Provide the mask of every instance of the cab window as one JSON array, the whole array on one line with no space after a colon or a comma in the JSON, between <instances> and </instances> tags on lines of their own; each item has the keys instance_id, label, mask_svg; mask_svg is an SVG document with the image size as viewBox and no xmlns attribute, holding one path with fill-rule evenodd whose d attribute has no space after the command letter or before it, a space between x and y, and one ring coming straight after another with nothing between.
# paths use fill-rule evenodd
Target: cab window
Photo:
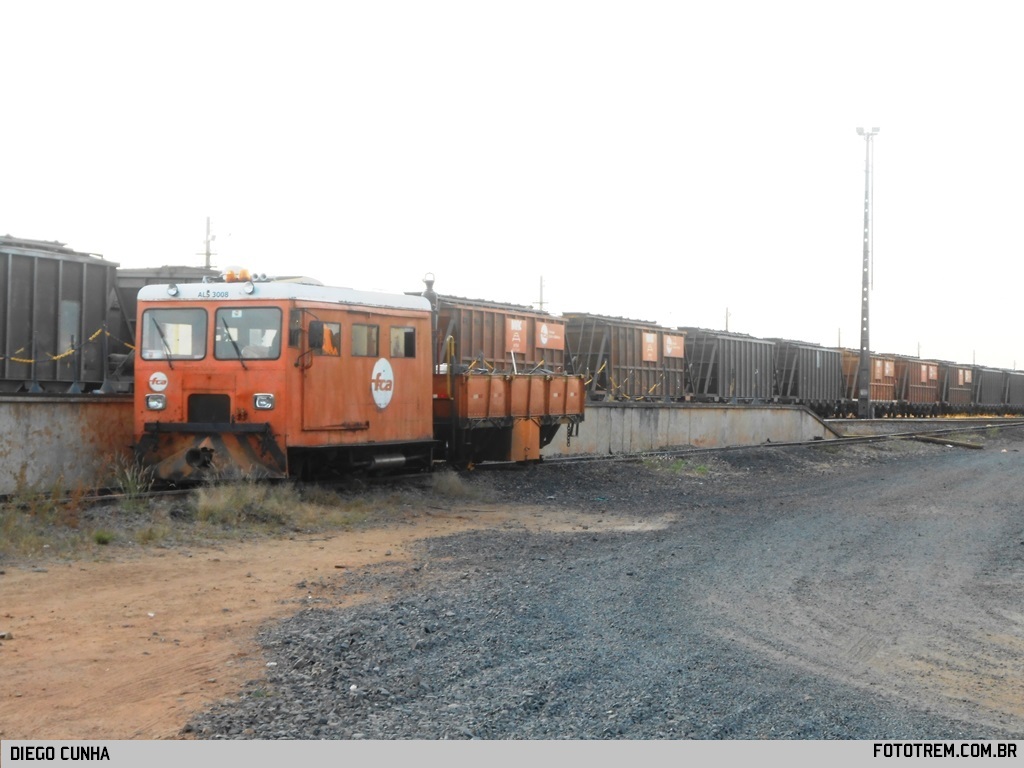
<instances>
[{"instance_id":1,"label":"cab window","mask_svg":"<svg viewBox=\"0 0 1024 768\"><path fill-rule=\"evenodd\" d=\"M204 358L206 354L207 324L207 312L201 308L153 308L143 312L140 356L146 360L171 359L187 359L196 360Z\"/></svg>"},{"instance_id":2,"label":"cab window","mask_svg":"<svg viewBox=\"0 0 1024 768\"><path fill-rule=\"evenodd\" d=\"M215 343L214 356L218 359L275 359L280 357L281 341L282 313L280 309L275 307L222 307L216 310L214 335Z\"/></svg>"},{"instance_id":3,"label":"cab window","mask_svg":"<svg viewBox=\"0 0 1024 768\"><path fill-rule=\"evenodd\" d=\"M370 356L374 357L378 356L379 350L379 327L375 325L357 324L352 325L352 343L351 354L354 356Z\"/></svg>"},{"instance_id":4,"label":"cab window","mask_svg":"<svg viewBox=\"0 0 1024 768\"><path fill-rule=\"evenodd\" d=\"M341 340L341 323L324 322L323 325L323 342L322 346L313 350L314 354L328 356L340 356Z\"/></svg>"},{"instance_id":5,"label":"cab window","mask_svg":"<svg viewBox=\"0 0 1024 768\"><path fill-rule=\"evenodd\" d=\"M409 357L415 357L415 329L412 327L392 327L390 330L390 357L394 358Z\"/></svg>"}]
</instances>

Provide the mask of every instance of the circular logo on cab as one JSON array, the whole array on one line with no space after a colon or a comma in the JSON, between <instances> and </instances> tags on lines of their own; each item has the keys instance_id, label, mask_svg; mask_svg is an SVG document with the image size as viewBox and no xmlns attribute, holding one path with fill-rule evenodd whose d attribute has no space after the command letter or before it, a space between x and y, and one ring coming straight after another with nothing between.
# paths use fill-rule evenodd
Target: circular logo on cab
<instances>
[{"instance_id":1,"label":"circular logo on cab","mask_svg":"<svg viewBox=\"0 0 1024 768\"><path fill-rule=\"evenodd\" d=\"M155 392L162 392L168 387L168 376L163 372L157 371L152 373L148 380L148 385L151 390Z\"/></svg>"},{"instance_id":2,"label":"circular logo on cab","mask_svg":"<svg viewBox=\"0 0 1024 768\"><path fill-rule=\"evenodd\" d=\"M376 363L372 371L371 386L371 393L374 401L379 409L385 409L389 404L393 394L395 381L392 367L387 359L381 358Z\"/></svg>"},{"instance_id":3,"label":"circular logo on cab","mask_svg":"<svg viewBox=\"0 0 1024 768\"><path fill-rule=\"evenodd\" d=\"M540 338L542 346L546 346L548 342L548 329L546 324L542 324L540 330Z\"/></svg>"}]
</instances>

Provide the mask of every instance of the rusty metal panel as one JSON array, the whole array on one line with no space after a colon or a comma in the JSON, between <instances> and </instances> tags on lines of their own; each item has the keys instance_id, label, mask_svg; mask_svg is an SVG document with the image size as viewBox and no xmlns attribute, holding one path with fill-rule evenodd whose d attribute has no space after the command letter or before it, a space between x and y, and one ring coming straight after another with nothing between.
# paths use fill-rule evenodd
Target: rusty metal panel
<instances>
[{"instance_id":1,"label":"rusty metal panel","mask_svg":"<svg viewBox=\"0 0 1024 768\"><path fill-rule=\"evenodd\" d=\"M768 401L773 398L774 382L774 342L745 335L687 327L687 364L692 388L697 399L714 402L719 401Z\"/></svg>"},{"instance_id":2,"label":"rusty metal panel","mask_svg":"<svg viewBox=\"0 0 1024 768\"><path fill-rule=\"evenodd\" d=\"M546 415L555 416L561 416L565 415L570 407L570 403L568 395L568 390L570 379L563 377L549 379L546 383L547 395L545 409Z\"/></svg>"},{"instance_id":3,"label":"rusty metal panel","mask_svg":"<svg viewBox=\"0 0 1024 768\"><path fill-rule=\"evenodd\" d=\"M437 296L437 323L435 341L438 362L449 362L445 355L445 343L448 338L453 339L455 348L454 364L467 367L485 367L490 370L521 372L537 369L556 371L564 370L565 352L565 324L560 318L522 306L444 296Z\"/></svg>"},{"instance_id":4,"label":"rusty metal panel","mask_svg":"<svg viewBox=\"0 0 1024 768\"><path fill-rule=\"evenodd\" d=\"M566 313L566 334L571 370L584 376L591 399L656 400L682 400L687 396L686 359L686 331L669 330L649 322L582 313Z\"/></svg>"},{"instance_id":5,"label":"rusty metal panel","mask_svg":"<svg viewBox=\"0 0 1024 768\"><path fill-rule=\"evenodd\" d=\"M939 371L938 362L898 356L895 358L896 374L896 395L895 399L912 404L926 404L930 405L939 402Z\"/></svg>"},{"instance_id":6,"label":"rusty metal panel","mask_svg":"<svg viewBox=\"0 0 1024 768\"><path fill-rule=\"evenodd\" d=\"M896 398L896 361L894 356L871 353L870 358L870 400L878 402L894 402ZM843 349L843 371L845 383L846 398L854 401L858 400L857 385L860 355L859 350Z\"/></svg>"},{"instance_id":7,"label":"rusty metal panel","mask_svg":"<svg viewBox=\"0 0 1024 768\"><path fill-rule=\"evenodd\" d=\"M454 397L457 418L461 421L474 420L501 419L507 415L506 384L503 377L484 374L461 374L454 377Z\"/></svg>"},{"instance_id":8,"label":"rusty metal panel","mask_svg":"<svg viewBox=\"0 0 1024 768\"><path fill-rule=\"evenodd\" d=\"M515 418L531 418L545 415L547 406L547 398L546 377L542 375L523 375L519 376L511 376L509 381L510 391L510 415Z\"/></svg>"},{"instance_id":9,"label":"rusty metal panel","mask_svg":"<svg viewBox=\"0 0 1024 768\"><path fill-rule=\"evenodd\" d=\"M111 483L111 469L115 456L129 457L133 441L132 428L133 400L127 396L59 395L43 394L33 397L0 395L0 429L5 435L17 437L0 442L0 493L15 493L21 487L45 491L80 487L97 488Z\"/></svg>"}]
</instances>

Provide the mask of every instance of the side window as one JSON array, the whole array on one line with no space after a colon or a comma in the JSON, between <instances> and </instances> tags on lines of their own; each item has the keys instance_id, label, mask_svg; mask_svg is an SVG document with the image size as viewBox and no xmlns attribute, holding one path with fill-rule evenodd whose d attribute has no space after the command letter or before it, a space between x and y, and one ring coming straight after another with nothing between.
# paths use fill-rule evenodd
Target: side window
<instances>
[{"instance_id":1,"label":"side window","mask_svg":"<svg viewBox=\"0 0 1024 768\"><path fill-rule=\"evenodd\" d=\"M341 323L323 322L324 331L322 347L314 350L314 354L325 356L340 356L341 340Z\"/></svg>"},{"instance_id":2,"label":"side window","mask_svg":"<svg viewBox=\"0 0 1024 768\"><path fill-rule=\"evenodd\" d=\"M302 314L301 310L292 309L289 315L288 338L288 343L289 347L300 347L302 328L301 324L302 318Z\"/></svg>"},{"instance_id":3,"label":"side window","mask_svg":"<svg viewBox=\"0 0 1024 768\"><path fill-rule=\"evenodd\" d=\"M375 325L355 324L352 327L352 345L351 354L354 356L367 356L376 357L379 353L379 344L378 340L379 332L379 327Z\"/></svg>"},{"instance_id":4,"label":"side window","mask_svg":"<svg viewBox=\"0 0 1024 768\"><path fill-rule=\"evenodd\" d=\"M415 329L411 327L392 327L390 330L390 355L393 358L408 357L415 357Z\"/></svg>"}]
</instances>

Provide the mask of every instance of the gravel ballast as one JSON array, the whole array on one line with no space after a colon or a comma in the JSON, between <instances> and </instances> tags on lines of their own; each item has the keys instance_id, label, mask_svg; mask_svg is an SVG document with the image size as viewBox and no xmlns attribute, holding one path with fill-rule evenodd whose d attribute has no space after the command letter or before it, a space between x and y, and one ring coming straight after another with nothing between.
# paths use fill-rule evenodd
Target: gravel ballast
<instances>
[{"instance_id":1,"label":"gravel ballast","mask_svg":"<svg viewBox=\"0 0 1024 768\"><path fill-rule=\"evenodd\" d=\"M465 477L467 498L451 502L578 512L578 525L565 532L539 532L515 525L424 541L414 559L337 577L327 586L339 596L367 593L372 599L347 609L312 606L261 633L267 675L191 721L185 731L199 738L341 739L1019 739L1024 733L1024 517L1021 430L987 432L981 452L905 441L845 446L759 448L639 462L541 466L512 472L478 472Z\"/></svg>"}]
</instances>

